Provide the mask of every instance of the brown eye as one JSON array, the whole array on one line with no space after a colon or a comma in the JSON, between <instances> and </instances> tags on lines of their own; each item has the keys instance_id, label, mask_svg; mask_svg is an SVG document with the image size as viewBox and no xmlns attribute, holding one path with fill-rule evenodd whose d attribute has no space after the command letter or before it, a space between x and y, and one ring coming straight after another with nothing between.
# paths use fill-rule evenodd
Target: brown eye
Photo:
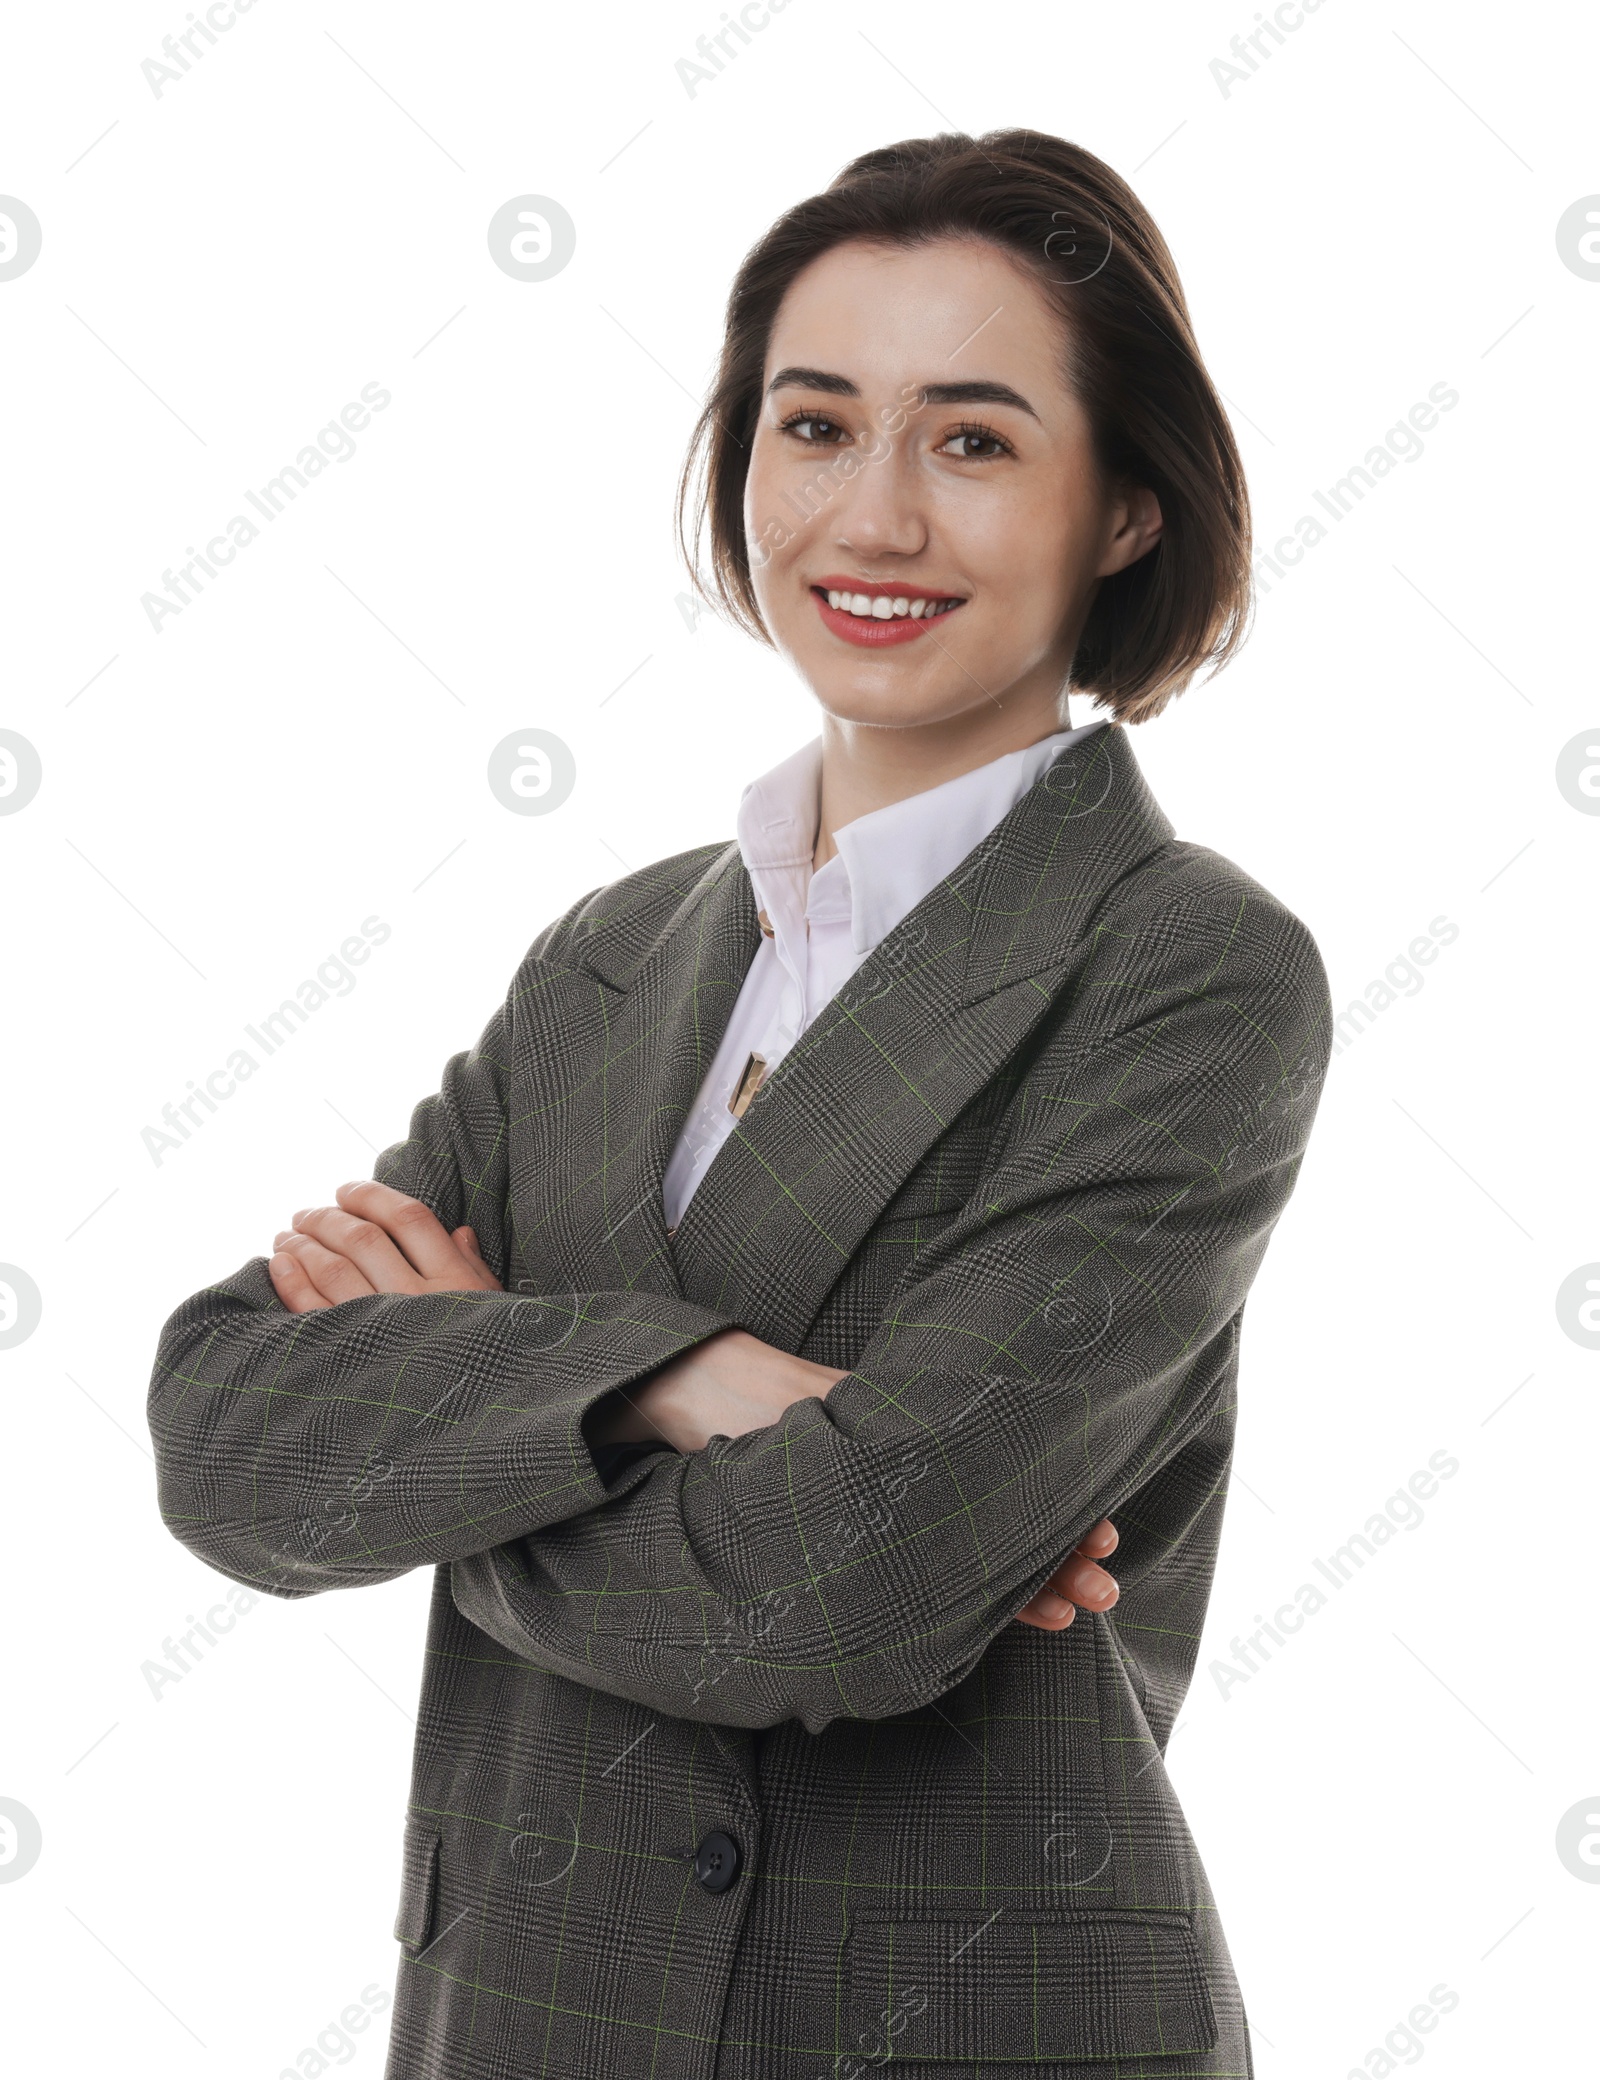
<instances>
[{"instance_id":1,"label":"brown eye","mask_svg":"<svg viewBox=\"0 0 1600 2080\"><path fill-rule=\"evenodd\" d=\"M833 444L836 438L843 436L843 429L834 422L820 415L809 413L798 415L783 422L782 430L809 444Z\"/></svg>"},{"instance_id":2,"label":"brown eye","mask_svg":"<svg viewBox=\"0 0 1600 2080\"><path fill-rule=\"evenodd\" d=\"M958 460L988 460L1010 452L1009 445L997 435L986 430L963 428L954 433L942 444L939 452L953 454Z\"/></svg>"}]
</instances>

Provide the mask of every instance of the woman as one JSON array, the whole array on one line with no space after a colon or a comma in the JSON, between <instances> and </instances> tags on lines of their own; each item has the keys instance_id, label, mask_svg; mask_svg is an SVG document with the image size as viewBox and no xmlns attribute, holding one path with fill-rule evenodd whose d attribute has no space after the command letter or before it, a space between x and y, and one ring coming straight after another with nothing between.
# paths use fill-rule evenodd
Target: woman
<instances>
[{"instance_id":1,"label":"woman","mask_svg":"<svg viewBox=\"0 0 1600 2080\"><path fill-rule=\"evenodd\" d=\"M1240 640L1249 587L1246 488L1165 244L1136 198L1102 162L1060 139L1021 131L910 142L866 155L765 235L733 285L721 372L698 433L715 597L798 670L822 708L821 737L745 790L735 842L701 845L594 892L539 934L500 1008L367 1180L296 1216L272 1255L187 1301L165 1327L150 1397L164 1514L178 1537L226 1575L289 1598L437 1567L406 1835L391 2076L824 2080L892 2059L909 2076L1251 2073L1244 2013L1204 1871L1161 1759L1192 1669L1224 1511L1243 1302L1302 1156L1330 1050L1326 976L1306 927L1236 865L1176 835L1142 780L1126 733ZM1100 1569L1118 1519L1120 1600ZM1069 686L1108 712L1071 726Z\"/></svg>"}]
</instances>

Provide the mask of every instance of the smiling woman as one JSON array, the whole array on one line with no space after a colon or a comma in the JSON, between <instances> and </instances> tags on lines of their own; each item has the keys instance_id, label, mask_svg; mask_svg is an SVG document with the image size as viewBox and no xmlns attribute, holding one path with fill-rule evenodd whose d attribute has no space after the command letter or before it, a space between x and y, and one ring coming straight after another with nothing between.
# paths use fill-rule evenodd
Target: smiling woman
<instances>
[{"instance_id":1,"label":"smiling woman","mask_svg":"<svg viewBox=\"0 0 1600 2080\"><path fill-rule=\"evenodd\" d=\"M1145 784L1126 733L1237 647L1247 611L1249 523L1241 468L1161 236L1125 183L1080 147L1022 130L912 141L865 155L756 244L732 288L722 363L679 489L679 516L703 594L790 662L819 703L820 734L743 791L735 831L597 888L537 934L501 1005L374 1169L278 1231L273 1252L185 1301L164 1327L149 1396L163 1510L175 1534L225 1575L285 1598L436 1568L403 1863L391 2080L832 2080L890 2058L905 2077L1251 2074L1250 2041L1214 1898L1162 1758L1194 1668L1228 1487L1244 1300L1297 1177L1330 1052L1327 976L1307 927L1231 861L1177 834ZM1073 690L1107 711L1074 726Z\"/></svg>"}]
</instances>

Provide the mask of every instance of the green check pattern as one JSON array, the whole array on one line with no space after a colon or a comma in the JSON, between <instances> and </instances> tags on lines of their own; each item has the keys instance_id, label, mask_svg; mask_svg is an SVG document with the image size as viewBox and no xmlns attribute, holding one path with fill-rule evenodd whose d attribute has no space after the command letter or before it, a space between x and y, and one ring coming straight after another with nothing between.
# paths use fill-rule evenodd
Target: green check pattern
<instances>
[{"instance_id":1,"label":"green check pattern","mask_svg":"<svg viewBox=\"0 0 1600 2080\"><path fill-rule=\"evenodd\" d=\"M904 2079L1249 2080L1243 2005L1203 1866L1162 1761L1194 1664L1224 1514L1244 1302L1305 1150L1330 1052L1328 979L1306 927L1236 865L1176 836L1111 723L1065 751L993 833L879 945L769 1077L667 1238L660 1198L665 1165L760 939L737 847L699 847L594 892L540 934L475 1048L453 1058L375 1174L477 1232L503 1293L370 1297L297 1318L278 1305L261 1258L178 1307L162 1333L148 1403L165 1521L189 1548L228 1577L288 1598L436 1569L395 1932L402 1945L388 2080L851 2080L885 2065ZM597 1464L585 1418L673 1354L733 1323L848 1376L761 1432ZM1106 1513L1119 1525L1119 1605L1053 1636L1013 1621L1087 1528ZM716 1831L738 1844L738 1873L720 1892L696 1879L696 1848Z\"/></svg>"}]
</instances>

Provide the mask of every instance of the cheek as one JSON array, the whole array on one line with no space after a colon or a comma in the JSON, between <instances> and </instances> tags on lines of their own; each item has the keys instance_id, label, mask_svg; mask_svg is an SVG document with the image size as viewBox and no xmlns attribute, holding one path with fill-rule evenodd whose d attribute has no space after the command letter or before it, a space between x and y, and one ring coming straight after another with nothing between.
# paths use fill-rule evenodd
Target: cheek
<instances>
[{"instance_id":1,"label":"cheek","mask_svg":"<svg viewBox=\"0 0 1600 2080\"><path fill-rule=\"evenodd\" d=\"M753 580L759 593L765 581L794 558L799 537L793 514L787 513L778 496L783 486L773 480L773 472L754 456L747 476L743 504L744 529Z\"/></svg>"},{"instance_id":2,"label":"cheek","mask_svg":"<svg viewBox=\"0 0 1600 2080\"><path fill-rule=\"evenodd\" d=\"M1087 554L1088 524L1076 501L1063 493L1058 483L1018 487L1016 492L971 503L947 515L953 545L959 541L959 562L1009 616L1020 613L1030 622L1053 622L1074 595Z\"/></svg>"}]
</instances>

